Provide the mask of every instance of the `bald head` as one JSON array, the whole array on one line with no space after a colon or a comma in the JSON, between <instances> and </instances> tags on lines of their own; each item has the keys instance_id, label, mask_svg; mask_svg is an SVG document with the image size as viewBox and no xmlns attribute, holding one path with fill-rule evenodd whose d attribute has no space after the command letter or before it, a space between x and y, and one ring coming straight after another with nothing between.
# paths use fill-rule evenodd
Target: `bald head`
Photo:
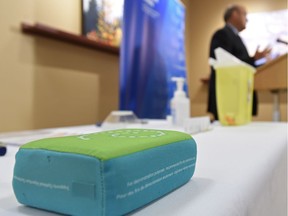
<instances>
[{"instance_id":1,"label":"bald head","mask_svg":"<svg viewBox=\"0 0 288 216\"><path fill-rule=\"evenodd\" d=\"M244 7L240 5L232 5L228 7L227 8L224 13L224 19L225 23L228 23L233 25L239 32L246 28L247 19L246 17L247 13L245 7Z\"/></svg>"}]
</instances>

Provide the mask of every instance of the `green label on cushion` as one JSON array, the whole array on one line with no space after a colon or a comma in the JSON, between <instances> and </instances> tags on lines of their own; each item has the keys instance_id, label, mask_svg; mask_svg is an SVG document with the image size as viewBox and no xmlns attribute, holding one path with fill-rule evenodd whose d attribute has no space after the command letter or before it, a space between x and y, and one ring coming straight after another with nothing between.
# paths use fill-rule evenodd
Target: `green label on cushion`
<instances>
[{"instance_id":1,"label":"green label on cushion","mask_svg":"<svg viewBox=\"0 0 288 216\"><path fill-rule=\"evenodd\" d=\"M34 141L26 144L21 147L21 149L42 149L54 151L72 153L86 155L98 158L102 160L106 160L126 155L148 149L185 140L193 139L190 135L185 133L175 131L144 129L123 129L119 130L116 130L73 136L54 138L50 138Z\"/></svg>"}]
</instances>

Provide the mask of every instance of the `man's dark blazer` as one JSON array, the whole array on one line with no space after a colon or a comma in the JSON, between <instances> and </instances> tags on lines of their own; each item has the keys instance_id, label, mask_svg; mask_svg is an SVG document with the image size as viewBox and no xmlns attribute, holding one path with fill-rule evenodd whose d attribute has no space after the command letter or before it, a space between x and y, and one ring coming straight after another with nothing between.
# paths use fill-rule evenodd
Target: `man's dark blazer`
<instances>
[{"instance_id":1,"label":"man's dark blazer","mask_svg":"<svg viewBox=\"0 0 288 216\"><path fill-rule=\"evenodd\" d=\"M254 58L249 56L248 52L240 37L227 25L225 27L216 31L213 36L211 41L210 48L210 57L215 59L215 55L214 50L219 47L221 47L236 57L245 62L255 67L255 62ZM208 109L207 111L214 114L215 120L218 120L216 94L216 74L213 68L211 66L211 71L209 84L208 99ZM252 114L255 115L257 114L257 96L255 90L253 93L253 107Z\"/></svg>"}]
</instances>

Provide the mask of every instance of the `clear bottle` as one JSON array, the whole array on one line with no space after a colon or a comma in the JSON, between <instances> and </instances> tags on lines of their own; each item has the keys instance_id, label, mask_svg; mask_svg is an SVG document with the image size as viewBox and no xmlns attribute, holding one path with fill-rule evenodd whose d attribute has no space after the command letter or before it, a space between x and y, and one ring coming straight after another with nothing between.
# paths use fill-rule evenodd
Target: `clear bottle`
<instances>
[{"instance_id":1,"label":"clear bottle","mask_svg":"<svg viewBox=\"0 0 288 216\"><path fill-rule=\"evenodd\" d=\"M172 81L176 82L176 87L177 85L176 91L175 89L173 97L171 100L171 107L172 121L173 125L181 127L183 127L184 123L184 121L190 117L190 103L189 99L186 95L185 91L183 90L185 79L182 77L172 77Z\"/></svg>"}]
</instances>

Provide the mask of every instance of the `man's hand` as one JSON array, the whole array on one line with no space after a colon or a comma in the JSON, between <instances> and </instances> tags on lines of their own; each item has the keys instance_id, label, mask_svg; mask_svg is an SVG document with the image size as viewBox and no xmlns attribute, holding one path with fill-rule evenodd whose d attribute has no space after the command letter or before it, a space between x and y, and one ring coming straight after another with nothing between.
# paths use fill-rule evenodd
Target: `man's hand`
<instances>
[{"instance_id":1,"label":"man's hand","mask_svg":"<svg viewBox=\"0 0 288 216\"><path fill-rule=\"evenodd\" d=\"M254 56L254 59L257 60L268 56L270 53L272 49L271 47L266 47L263 51L259 51L259 46L258 46Z\"/></svg>"}]
</instances>

